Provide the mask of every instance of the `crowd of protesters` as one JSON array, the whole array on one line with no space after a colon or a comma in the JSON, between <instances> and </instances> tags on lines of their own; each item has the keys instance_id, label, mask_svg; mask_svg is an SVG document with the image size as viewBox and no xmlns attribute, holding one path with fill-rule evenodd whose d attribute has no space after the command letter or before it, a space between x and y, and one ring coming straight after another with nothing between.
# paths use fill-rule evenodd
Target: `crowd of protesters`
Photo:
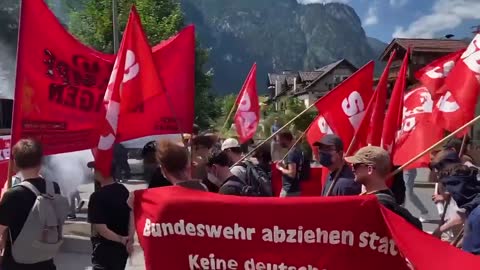
<instances>
[{"instance_id":1,"label":"crowd of protesters","mask_svg":"<svg viewBox=\"0 0 480 270\"><path fill-rule=\"evenodd\" d=\"M148 142L142 150L144 173L149 188L159 188L173 185L195 190L233 196L273 196L271 167L276 168L281 174L281 189L279 197L293 197L302 195L302 181L306 181L310 168L309 154L295 143L296 139L289 131L278 133L272 144L257 146L251 142L243 146L234 138L221 139L213 134L200 135L196 132L181 142L168 141ZM19 183L5 193L0 203L0 247L2 251L0 270L19 269L55 269L53 259L61 241L61 224L54 230L59 236L52 241L44 237L45 225L41 222L34 223L37 209L49 208L40 197L48 194L54 201L53 216L55 220L63 222L72 211L67 199L61 195L58 184L43 178L40 174L43 156L41 144L33 140L23 138L13 148L13 161L22 178ZM420 229L428 212L412 190L416 174L414 170L404 172L405 177L393 177L389 153L382 148L373 146L364 147L352 156L345 156L344 145L337 135L329 134L314 144L317 155L313 158L330 172L320 196L359 196L369 194L375 195L380 203ZM132 210L133 198L124 185L114 179L123 171L130 175L130 170L123 161L112 167L112 176L105 177L95 172L95 179L100 187L91 195L88 206L88 220L93 226L94 232L91 239L93 250L92 259L93 269L124 269L129 255L133 249L134 235ZM465 224L464 231L463 250L480 255L480 185L477 179L478 170L472 159L465 154L467 147L455 139L446 144L440 151L432 152L431 170L434 180L442 184L443 189L432 197L435 203L450 201L454 207L453 213L435 233L443 233ZM405 192L422 214L419 220L403 207ZM272 160L271 146L280 147L287 151L282 160ZM118 149L124 157L125 149ZM32 247L31 242L42 243ZM401 184L403 189L393 188ZM41 250L48 246L48 252ZM19 255L19 248L25 252ZM35 233L26 233L30 229Z\"/></svg>"}]
</instances>

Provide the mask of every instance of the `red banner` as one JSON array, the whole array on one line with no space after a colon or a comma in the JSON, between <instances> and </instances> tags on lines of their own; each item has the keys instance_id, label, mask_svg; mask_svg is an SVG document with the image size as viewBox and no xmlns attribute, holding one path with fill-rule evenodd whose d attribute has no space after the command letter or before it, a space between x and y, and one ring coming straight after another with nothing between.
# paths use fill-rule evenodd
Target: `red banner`
<instances>
[{"instance_id":1,"label":"red banner","mask_svg":"<svg viewBox=\"0 0 480 270\"><path fill-rule=\"evenodd\" d=\"M443 131L437 123L433 122L432 113L434 103L430 93L426 87L419 87L405 94L404 102L402 128L397 139L395 147L396 151L393 157L393 161L395 165L402 165L440 140L443 136ZM407 168L408 169L422 167L427 167L430 162L430 154L428 153Z\"/></svg>"},{"instance_id":2,"label":"red banner","mask_svg":"<svg viewBox=\"0 0 480 270\"><path fill-rule=\"evenodd\" d=\"M98 127L105 117L103 99L113 66L115 55L106 55L87 47L79 42L66 31L43 1L22 1L17 68L17 77L14 108L14 118L12 130L13 143L20 138L31 137L38 138L43 144L46 155L95 148L98 143L99 134ZM159 108L166 109L170 107L163 98L152 98L145 102L142 109L123 117L135 120L153 118L150 125L136 125L135 136L126 131L133 130L119 125L124 140L151 135L186 132L190 133L193 125L194 81L194 45L194 29L191 25L177 35L155 47L153 56L158 73L162 78L162 84L166 90L173 108L182 108L175 111L178 121L171 115L157 114ZM40 31L46 28L50 31Z\"/></svg>"},{"instance_id":3,"label":"red banner","mask_svg":"<svg viewBox=\"0 0 480 270\"><path fill-rule=\"evenodd\" d=\"M235 105L238 106L236 113L234 117L235 127L238 134L240 143L244 143L251 139L255 135L260 119L260 108L256 85L256 62L252 67L240 92Z\"/></svg>"},{"instance_id":4,"label":"red banner","mask_svg":"<svg viewBox=\"0 0 480 270\"><path fill-rule=\"evenodd\" d=\"M213 193L193 191L180 187L168 187L135 191L134 211L136 228L140 243L144 251L147 270L166 269L172 270L199 269L203 270L224 269L246 269L327 270L374 269L405 270L409 269L403 255L408 254L409 260L417 270L446 269L477 269L480 265L480 258L463 252L431 236L416 229L380 206L374 196L369 196L326 198L251 198L219 195ZM432 259L433 254L442 254Z\"/></svg>"},{"instance_id":5,"label":"red banner","mask_svg":"<svg viewBox=\"0 0 480 270\"><path fill-rule=\"evenodd\" d=\"M372 97L373 74L374 62L370 62L364 66L323 97L318 100L315 105L319 112L318 116L310 126L306 132L307 139L311 145L322 138L325 134L334 133L340 136L345 146L348 147L350 144L354 134L360 123L365 113L366 105Z\"/></svg>"},{"instance_id":6,"label":"red banner","mask_svg":"<svg viewBox=\"0 0 480 270\"><path fill-rule=\"evenodd\" d=\"M61 153L91 148L98 143L97 125L104 114L103 107L103 98L113 64L114 56L103 54L85 46L72 37L59 23L43 1L22 1L17 67L17 74L14 104L14 111L12 133L12 141L14 142L23 137L34 137L40 140L44 145L45 154Z\"/></svg>"}]
</instances>

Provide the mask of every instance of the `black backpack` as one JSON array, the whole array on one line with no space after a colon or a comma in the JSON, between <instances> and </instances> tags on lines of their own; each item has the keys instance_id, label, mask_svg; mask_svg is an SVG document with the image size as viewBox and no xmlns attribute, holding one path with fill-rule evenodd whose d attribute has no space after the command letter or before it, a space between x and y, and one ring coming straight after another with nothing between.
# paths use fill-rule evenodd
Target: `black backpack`
<instances>
[{"instance_id":1,"label":"black backpack","mask_svg":"<svg viewBox=\"0 0 480 270\"><path fill-rule=\"evenodd\" d=\"M257 165L256 165L249 161L243 161L240 166L246 168L246 175L245 182L234 182L230 183L241 189L242 196L265 197L271 197L273 196L271 180L267 173Z\"/></svg>"},{"instance_id":2,"label":"black backpack","mask_svg":"<svg viewBox=\"0 0 480 270\"><path fill-rule=\"evenodd\" d=\"M423 229L423 226L419 219L414 216L406 209L398 204L393 196L383 193L377 193L379 194L374 194L376 195L379 202L383 205L403 218L414 226L421 230Z\"/></svg>"},{"instance_id":3,"label":"black backpack","mask_svg":"<svg viewBox=\"0 0 480 270\"><path fill-rule=\"evenodd\" d=\"M310 179L311 162L310 158L306 155L305 155L304 151L301 151L302 158L298 167L299 167L298 176L298 180L302 182L307 180Z\"/></svg>"}]
</instances>

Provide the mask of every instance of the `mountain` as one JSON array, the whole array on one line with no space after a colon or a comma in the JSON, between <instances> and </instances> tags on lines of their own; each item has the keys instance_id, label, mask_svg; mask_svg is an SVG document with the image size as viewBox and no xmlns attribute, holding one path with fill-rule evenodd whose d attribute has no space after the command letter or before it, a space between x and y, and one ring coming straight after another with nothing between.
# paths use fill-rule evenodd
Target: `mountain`
<instances>
[{"instance_id":1,"label":"mountain","mask_svg":"<svg viewBox=\"0 0 480 270\"><path fill-rule=\"evenodd\" d=\"M339 3L301 5L294 0L181 0L182 8L185 14L186 22L195 24L200 42L203 47L211 48L209 65L214 69L214 88L216 92L222 94L238 92L252 64L256 61L258 67L257 78L259 91L263 93L266 89L267 73L276 71L289 70L307 70L328 64L343 58L347 59L358 67L373 59L378 59L380 48L380 41L367 38L360 19L352 7Z\"/></svg>"},{"instance_id":2,"label":"mountain","mask_svg":"<svg viewBox=\"0 0 480 270\"><path fill-rule=\"evenodd\" d=\"M375 60L375 74L376 76L380 76L384 69L386 65L386 63L379 60L379 58L385 49L388 45L389 44L384 43L384 42L372 37L367 37L367 41L369 45L372 49L374 53L374 57L373 60Z\"/></svg>"}]
</instances>

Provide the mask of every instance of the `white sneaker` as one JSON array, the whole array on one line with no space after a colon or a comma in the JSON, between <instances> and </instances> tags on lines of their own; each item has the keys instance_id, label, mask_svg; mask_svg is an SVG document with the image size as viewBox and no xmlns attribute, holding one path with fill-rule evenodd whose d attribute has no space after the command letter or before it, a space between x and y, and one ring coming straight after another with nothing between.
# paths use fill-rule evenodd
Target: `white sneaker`
<instances>
[{"instance_id":1,"label":"white sneaker","mask_svg":"<svg viewBox=\"0 0 480 270\"><path fill-rule=\"evenodd\" d=\"M424 223L430 220L430 218L428 214L428 213L424 214L421 214L419 218L420 222L423 223Z\"/></svg>"}]
</instances>

